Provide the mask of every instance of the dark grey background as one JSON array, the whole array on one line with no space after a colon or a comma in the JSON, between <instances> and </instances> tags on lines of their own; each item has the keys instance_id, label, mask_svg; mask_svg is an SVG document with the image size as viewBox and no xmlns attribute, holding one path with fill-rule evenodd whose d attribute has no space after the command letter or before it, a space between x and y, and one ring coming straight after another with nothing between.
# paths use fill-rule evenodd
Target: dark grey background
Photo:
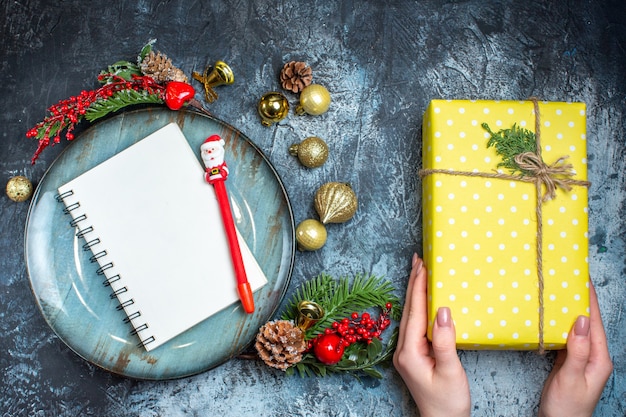
<instances>
[{"instance_id":1,"label":"dark grey background","mask_svg":"<svg viewBox=\"0 0 626 417\"><path fill-rule=\"evenodd\" d=\"M220 59L232 66L237 80L233 86L218 88L219 101L207 106L213 114L243 131L267 154L286 184L297 222L315 215L311 200L317 187L327 181L350 181L360 198L360 212L347 224L330 226L328 243L320 252L298 253L290 293L300 283L324 271L336 277L364 272L387 277L403 296L412 252L421 250L420 183L416 174L420 161L422 115L431 98L522 99L532 96L555 101L583 101L588 107L589 176L593 184L590 193L590 269L600 300L615 368L597 409L596 416L626 415L624 280L625 276L625 185L626 5L622 0L586 1L322 1L111 1L107 2L0 0L0 169L4 185L12 175L26 175L36 184L67 142L46 150L36 165L29 164L37 142L25 138L25 132L44 116L47 107L82 90L95 88L97 72L119 59L133 59L149 39L188 74ZM396 371L388 369L382 381L338 376L319 379L289 378L254 361L234 360L206 373L174 381L148 382L116 377L82 360L58 339L44 321L31 292L23 257L23 242L28 203L13 203L3 194L0 200L0 411L2 416L172 416L195 415L347 416L412 415L416 409ZM470 381L475 416L527 416L536 413L543 381L551 368L553 354L542 357L530 352L461 352ZM315 81L328 87L334 100L329 112L321 117L293 116L270 128L261 127L256 111L257 100L267 91L279 89L277 74L289 60L305 60L312 68ZM323 137L332 150L324 167L308 171L286 152L289 145L312 135ZM288 93L293 106L297 97Z\"/></svg>"}]
</instances>

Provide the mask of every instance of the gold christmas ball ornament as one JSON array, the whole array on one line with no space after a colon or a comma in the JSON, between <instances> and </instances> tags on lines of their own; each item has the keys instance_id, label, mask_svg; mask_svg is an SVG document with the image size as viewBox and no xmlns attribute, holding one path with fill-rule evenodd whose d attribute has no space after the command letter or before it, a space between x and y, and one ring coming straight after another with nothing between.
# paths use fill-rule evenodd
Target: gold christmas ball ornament
<instances>
[{"instance_id":1,"label":"gold christmas ball ornament","mask_svg":"<svg viewBox=\"0 0 626 417\"><path fill-rule=\"evenodd\" d=\"M321 115L327 111L331 103L331 99L330 94L324 86L317 84L311 84L303 89L300 95L300 101L295 111L297 115L301 115L305 113L312 115Z\"/></svg>"},{"instance_id":2,"label":"gold christmas ball ornament","mask_svg":"<svg viewBox=\"0 0 626 417\"><path fill-rule=\"evenodd\" d=\"M25 201L31 197L33 193L33 186L30 180L23 176L15 176L10 178L6 186L6 193L8 197L12 200L16 202L21 202Z\"/></svg>"},{"instance_id":3,"label":"gold christmas ball ornament","mask_svg":"<svg viewBox=\"0 0 626 417\"><path fill-rule=\"evenodd\" d=\"M299 224L296 229L296 238L298 245L298 249L302 251L314 251L319 249L324 246L327 238L327 232L325 226L317 220L313 219L306 219Z\"/></svg>"},{"instance_id":4,"label":"gold christmas ball ornament","mask_svg":"<svg viewBox=\"0 0 626 417\"><path fill-rule=\"evenodd\" d=\"M316 192L314 202L316 210L323 224L332 223L342 223L351 219L356 212L358 205L358 200L356 195L348 183L330 182L321 186Z\"/></svg>"},{"instance_id":5,"label":"gold christmas ball ornament","mask_svg":"<svg viewBox=\"0 0 626 417\"><path fill-rule=\"evenodd\" d=\"M286 117L289 111L289 104L287 99L281 92L269 92L262 96L258 104L257 110L261 118L261 122L263 126L269 126L280 121Z\"/></svg>"},{"instance_id":6,"label":"gold christmas ball ornament","mask_svg":"<svg viewBox=\"0 0 626 417\"><path fill-rule=\"evenodd\" d=\"M296 156L303 165L309 168L313 168L322 166L328 158L329 152L326 142L318 137L308 137L298 144L294 144L290 146L289 151L291 155Z\"/></svg>"}]
</instances>

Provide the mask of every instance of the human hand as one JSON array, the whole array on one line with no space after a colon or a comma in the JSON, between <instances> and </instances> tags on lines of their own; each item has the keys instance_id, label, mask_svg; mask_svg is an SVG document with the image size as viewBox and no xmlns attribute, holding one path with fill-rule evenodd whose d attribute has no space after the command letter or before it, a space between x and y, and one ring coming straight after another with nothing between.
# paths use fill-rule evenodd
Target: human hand
<instances>
[{"instance_id":1,"label":"human hand","mask_svg":"<svg viewBox=\"0 0 626 417\"><path fill-rule=\"evenodd\" d=\"M427 301L426 286L427 272L422 260L415 254L413 260L407 291L403 314L399 327L399 336L396 351L393 359L394 365L403 379L416 403L422 417L444 416L449 417L470 416L470 396L468 379L457 355L456 346L455 330L450 311L447 307L439 308L433 329L432 346L426 337L427 327Z\"/></svg>"},{"instance_id":2,"label":"human hand","mask_svg":"<svg viewBox=\"0 0 626 417\"><path fill-rule=\"evenodd\" d=\"M590 291L590 317L579 316L570 332L568 337L566 350L562 350L557 353L553 369L547 379L543 389L539 413L539 417L563 416L574 417L591 416L600 397L604 387L613 369L613 365L609 354L605 333L595 290L591 284Z\"/></svg>"}]
</instances>

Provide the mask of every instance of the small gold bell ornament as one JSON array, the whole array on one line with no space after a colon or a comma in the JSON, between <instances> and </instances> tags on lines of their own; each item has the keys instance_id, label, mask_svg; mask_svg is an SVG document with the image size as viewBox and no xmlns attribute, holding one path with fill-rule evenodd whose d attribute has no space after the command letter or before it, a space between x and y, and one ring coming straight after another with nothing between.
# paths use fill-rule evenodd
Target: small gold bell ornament
<instances>
[{"instance_id":1,"label":"small gold bell ornament","mask_svg":"<svg viewBox=\"0 0 626 417\"><path fill-rule=\"evenodd\" d=\"M313 219L306 219L299 224L296 229L296 238L298 245L298 249L302 251L314 251L323 247L326 242L327 236L327 232L325 226L317 220Z\"/></svg>"},{"instance_id":2,"label":"small gold bell ornament","mask_svg":"<svg viewBox=\"0 0 626 417\"><path fill-rule=\"evenodd\" d=\"M305 113L312 115L321 115L327 111L331 103L331 99L330 94L324 86L317 84L310 84L301 91L299 104L296 108L295 113L302 116Z\"/></svg>"},{"instance_id":3,"label":"small gold bell ornament","mask_svg":"<svg viewBox=\"0 0 626 417\"><path fill-rule=\"evenodd\" d=\"M314 202L315 208L320 218L321 223L325 224L330 223L342 223L351 219L356 212L358 205L358 200L355 193L349 184L337 182L330 182L322 185L317 191L315 195Z\"/></svg>"},{"instance_id":4,"label":"small gold bell ornament","mask_svg":"<svg viewBox=\"0 0 626 417\"><path fill-rule=\"evenodd\" d=\"M318 137L308 137L298 144L294 144L290 146L289 151L291 155L296 156L303 165L309 168L321 167L327 160L329 153L327 143Z\"/></svg>"},{"instance_id":5,"label":"small gold bell ornament","mask_svg":"<svg viewBox=\"0 0 626 417\"><path fill-rule=\"evenodd\" d=\"M6 193L8 197L12 200L16 202L21 202L25 201L31 197L33 193L33 186L30 180L23 176L15 176L10 178L6 186Z\"/></svg>"},{"instance_id":6,"label":"small gold bell ornament","mask_svg":"<svg viewBox=\"0 0 626 417\"><path fill-rule=\"evenodd\" d=\"M260 116L262 125L266 127L278 122L285 118L289 111L289 104L287 99L281 92L268 92L262 96L258 104L257 109Z\"/></svg>"},{"instance_id":7,"label":"small gold bell ornament","mask_svg":"<svg viewBox=\"0 0 626 417\"><path fill-rule=\"evenodd\" d=\"M217 93L212 88L221 85L230 85L234 83L234 74L231 68L224 61L216 61L213 67L207 67L203 74L194 71L191 76L196 80L202 83L205 91L205 97L208 103L214 102L218 97Z\"/></svg>"}]
</instances>

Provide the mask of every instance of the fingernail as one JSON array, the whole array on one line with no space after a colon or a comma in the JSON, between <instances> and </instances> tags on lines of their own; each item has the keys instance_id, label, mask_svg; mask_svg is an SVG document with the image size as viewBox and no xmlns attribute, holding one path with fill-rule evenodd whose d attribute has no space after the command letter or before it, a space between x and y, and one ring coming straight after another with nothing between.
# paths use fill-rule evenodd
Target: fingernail
<instances>
[{"instance_id":1,"label":"fingernail","mask_svg":"<svg viewBox=\"0 0 626 417\"><path fill-rule=\"evenodd\" d=\"M420 259L417 264L416 270L416 274L419 274L423 267L423 261Z\"/></svg>"},{"instance_id":2,"label":"fingernail","mask_svg":"<svg viewBox=\"0 0 626 417\"><path fill-rule=\"evenodd\" d=\"M419 259L418 255L416 254L418 253L414 253L412 259L412 268L413 266L414 268L417 263Z\"/></svg>"},{"instance_id":3,"label":"fingernail","mask_svg":"<svg viewBox=\"0 0 626 417\"><path fill-rule=\"evenodd\" d=\"M439 307L437 313L437 323L439 327L450 327L451 325L451 315L450 308L446 307Z\"/></svg>"},{"instance_id":4,"label":"fingernail","mask_svg":"<svg viewBox=\"0 0 626 417\"><path fill-rule=\"evenodd\" d=\"M575 335L580 336L588 336L590 328L590 321L588 317L583 315L579 315L575 323L574 330Z\"/></svg>"}]
</instances>

